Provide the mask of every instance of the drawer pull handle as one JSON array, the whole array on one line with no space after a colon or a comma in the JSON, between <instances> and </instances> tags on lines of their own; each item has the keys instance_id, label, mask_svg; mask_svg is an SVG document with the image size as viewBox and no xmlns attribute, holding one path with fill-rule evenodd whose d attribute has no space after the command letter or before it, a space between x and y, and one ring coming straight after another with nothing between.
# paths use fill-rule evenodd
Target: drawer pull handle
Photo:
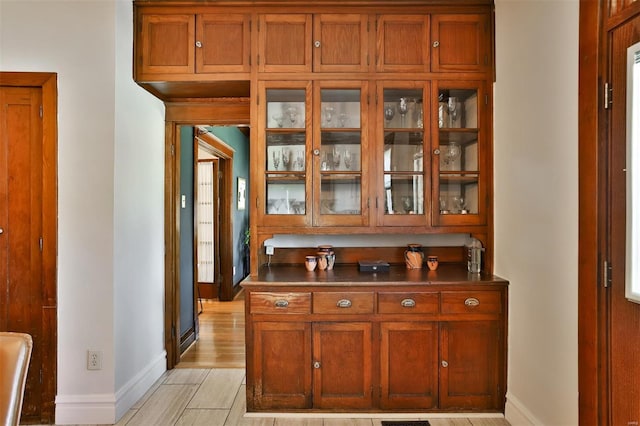
<instances>
[{"instance_id":1,"label":"drawer pull handle","mask_svg":"<svg viewBox=\"0 0 640 426\"><path fill-rule=\"evenodd\" d=\"M352 304L351 300L347 299L342 299L338 301L336 305L339 308L349 308L353 305Z\"/></svg>"},{"instance_id":2,"label":"drawer pull handle","mask_svg":"<svg viewBox=\"0 0 640 426\"><path fill-rule=\"evenodd\" d=\"M475 307L480 305L480 301L476 298L467 298L464 303L465 305L466 306L471 307Z\"/></svg>"},{"instance_id":3,"label":"drawer pull handle","mask_svg":"<svg viewBox=\"0 0 640 426\"><path fill-rule=\"evenodd\" d=\"M406 298L408 299L403 299L401 302L401 306L407 308L412 308L416 306L416 301L410 298Z\"/></svg>"},{"instance_id":4,"label":"drawer pull handle","mask_svg":"<svg viewBox=\"0 0 640 426\"><path fill-rule=\"evenodd\" d=\"M441 363L442 367L446 367L444 368L448 367L448 362L446 360L442 360Z\"/></svg>"},{"instance_id":5,"label":"drawer pull handle","mask_svg":"<svg viewBox=\"0 0 640 426\"><path fill-rule=\"evenodd\" d=\"M314 361L313 368L315 369L319 369L321 366L320 362L316 361L315 363Z\"/></svg>"},{"instance_id":6,"label":"drawer pull handle","mask_svg":"<svg viewBox=\"0 0 640 426\"><path fill-rule=\"evenodd\" d=\"M284 308L288 307L289 303L287 300L276 300L274 303L275 307L280 308Z\"/></svg>"}]
</instances>

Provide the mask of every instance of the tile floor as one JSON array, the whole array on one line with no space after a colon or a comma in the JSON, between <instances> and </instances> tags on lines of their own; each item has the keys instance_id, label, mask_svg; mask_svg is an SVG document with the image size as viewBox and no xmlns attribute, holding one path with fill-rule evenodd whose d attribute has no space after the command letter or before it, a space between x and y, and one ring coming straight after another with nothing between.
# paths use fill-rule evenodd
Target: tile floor
<instances>
[{"instance_id":1,"label":"tile floor","mask_svg":"<svg viewBox=\"0 0 640 426\"><path fill-rule=\"evenodd\" d=\"M198 425L207 426L380 426L382 418L351 418L333 417L321 418L315 413L313 418L291 417L245 417L246 406L245 391L245 370L236 368L214 368L210 369L176 369L166 372L138 403L116 424L120 426L166 426ZM502 418L442 418L442 414L432 416L417 417L413 420L428 419L432 426L509 426L508 422Z\"/></svg>"}]
</instances>

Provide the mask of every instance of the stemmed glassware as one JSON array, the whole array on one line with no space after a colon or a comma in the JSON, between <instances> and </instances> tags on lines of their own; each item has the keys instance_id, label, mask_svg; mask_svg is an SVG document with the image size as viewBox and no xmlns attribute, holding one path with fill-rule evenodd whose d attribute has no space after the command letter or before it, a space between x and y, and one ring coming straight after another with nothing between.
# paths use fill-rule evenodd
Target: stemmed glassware
<instances>
[{"instance_id":1,"label":"stemmed glassware","mask_svg":"<svg viewBox=\"0 0 640 426\"><path fill-rule=\"evenodd\" d=\"M278 170L280 162L280 159L281 153L278 153L276 156L276 152L275 149L272 153L273 163L275 170Z\"/></svg>"},{"instance_id":2,"label":"stemmed glassware","mask_svg":"<svg viewBox=\"0 0 640 426\"><path fill-rule=\"evenodd\" d=\"M341 158L341 154L336 147L333 147L332 154L332 161L334 168L334 170L337 170L340 164Z\"/></svg>"},{"instance_id":3,"label":"stemmed glassware","mask_svg":"<svg viewBox=\"0 0 640 426\"><path fill-rule=\"evenodd\" d=\"M332 120L334 112L334 108L331 106L325 106L324 109L324 113L326 125L328 127L330 127L330 124Z\"/></svg>"},{"instance_id":4,"label":"stemmed glassware","mask_svg":"<svg viewBox=\"0 0 640 426\"><path fill-rule=\"evenodd\" d=\"M398 110L401 116L401 123L402 127L405 127L405 118L409 108L408 102L407 98L403 97L401 97L399 101Z\"/></svg>"},{"instance_id":5,"label":"stemmed glassware","mask_svg":"<svg viewBox=\"0 0 640 426\"><path fill-rule=\"evenodd\" d=\"M344 156L344 162L346 169L350 169L352 165L353 157L353 156L350 150L349 149L345 149Z\"/></svg>"},{"instance_id":6,"label":"stemmed glassware","mask_svg":"<svg viewBox=\"0 0 640 426\"><path fill-rule=\"evenodd\" d=\"M294 125L297 120L298 111L296 107L290 107L286 109L291 125L291 127L294 127Z\"/></svg>"},{"instance_id":7,"label":"stemmed glassware","mask_svg":"<svg viewBox=\"0 0 640 426\"><path fill-rule=\"evenodd\" d=\"M285 170L289 170L289 166L291 157L291 153L289 149L287 148L283 148L282 151L282 161L283 167Z\"/></svg>"},{"instance_id":8,"label":"stemmed glassware","mask_svg":"<svg viewBox=\"0 0 640 426\"><path fill-rule=\"evenodd\" d=\"M455 162L461 155L461 149L460 145L454 142L450 142L449 144L441 146L440 149L441 161L444 168L448 170L452 170L455 164Z\"/></svg>"},{"instance_id":9,"label":"stemmed glassware","mask_svg":"<svg viewBox=\"0 0 640 426\"><path fill-rule=\"evenodd\" d=\"M384 112L384 116L386 121L387 127L388 127L392 119L394 118L395 114L395 108L391 105L389 105L385 107Z\"/></svg>"}]
</instances>

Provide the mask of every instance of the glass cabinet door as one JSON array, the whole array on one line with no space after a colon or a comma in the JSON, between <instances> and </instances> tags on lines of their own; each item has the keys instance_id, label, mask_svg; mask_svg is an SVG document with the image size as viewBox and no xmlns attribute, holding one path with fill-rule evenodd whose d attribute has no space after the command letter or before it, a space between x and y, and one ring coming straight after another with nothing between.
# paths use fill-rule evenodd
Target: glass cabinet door
<instances>
[{"instance_id":1,"label":"glass cabinet door","mask_svg":"<svg viewBox=\"0 0 640 426\"><path fill-rule=\"evenodd\" d=\"M428 93L428 83L419 84L403 82L396 82L379 87L377 116L382 128L382 138L379 142L378 170L382 170L380 186L377 197L378 221L385 226L422 226L427 225L430 200L426 197L430 184L429 161L425 170L424 153L429 144L427 139L429 124L424 118L429 116L427 109L429 104L423 101Z\"/></svg>"},{"instance_id":2,"label":"glass cabinet door","mask_svg":"<svg viewBox=\"0 0 640 426\"><path fill-rule=\"evenodd\" d=\"M437 138L434 138L433 157L434 183L434 225L471 225L484 223L486 217L484 176L483 159L486 155L481 144L482 128L479 118L480 99L485 99L480 87L456 87L454 83L448 85L441 82L437 92Z\"/></svg>"},{"instance_id":3,"label":"glass cabinet door","mask_svg":"<svg viewBox=\"0 0 640 426\"><path fill-rule=\"evenodd\" d=\"M365 178L367 167L366 137L363 129L366 116L363 112L363 105L366 105L367 86L364 82L340 83L318 82L314 92L315 124L314 147L314 181L313 185L314 201L314 226L364 226L368 224L368 210L365 200L368 193L368 183Z\"/></svg>"},{"instance_id":4,"label":"glass cabinet door","mask_svg":"<svg viewBox=\"0 0 640 426\"><path fill-rule=\"evenodd\" d=\"M275 87L261 87L266 101L258 107L263 108L260 122L264 132L264 150L260 153L262 157L263 172L265 177L263 187L264 194L260 198L265 201L258 206L260 215L264 224L272 226L304 226L309 224L310 211L308 158L309 154L308 145L308 108L310 92L308 83L303 82L294 87L283 83Z\"/></svg>"}]
</instances>

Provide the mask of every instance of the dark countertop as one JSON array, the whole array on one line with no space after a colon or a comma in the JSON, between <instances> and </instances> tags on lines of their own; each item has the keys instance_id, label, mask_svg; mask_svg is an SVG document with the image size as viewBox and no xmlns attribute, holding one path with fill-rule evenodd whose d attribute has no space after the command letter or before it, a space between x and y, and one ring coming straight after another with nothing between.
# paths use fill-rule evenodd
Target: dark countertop
<instances>
[{"instance_id":1,"label":"dark countertop","mask_svg":"<svg viewBox=\"0 0 640 426\"><path fill-rule=\"evenodd\" d=\"M332 271L318 271L308 272L303 264L298 265L284 265L262 266L259 270L257 277L248 277L240 284L249 291L251 287L272 286L355 286L390 285L448 285L459 284L463 285L476 284L508 285L508 281L494 275L480 274L470 274L461 264L449 265L440 265L436 271L430 271L425 267L419 270L408 269L403 265L391 265L389 272L359 272L357 264L348 264L336 265Z\"/></svg>"}]
</instances>

